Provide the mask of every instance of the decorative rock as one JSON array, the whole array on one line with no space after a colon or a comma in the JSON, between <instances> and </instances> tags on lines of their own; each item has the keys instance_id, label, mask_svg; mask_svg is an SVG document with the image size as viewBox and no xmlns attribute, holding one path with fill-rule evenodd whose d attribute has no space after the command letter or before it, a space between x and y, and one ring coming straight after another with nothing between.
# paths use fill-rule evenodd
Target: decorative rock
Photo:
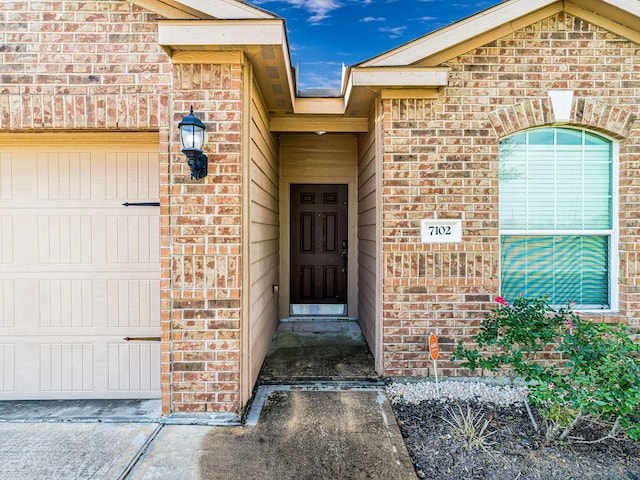
<instances>
[{"instance_id":1,"label":"decorative rock","mask_svg":"<svg viewBox=\"0 0 640 480\"><path fill-rule=\"evenodd\" d=\"M506 385L491 385L486 383L473 381L444 381L437 384L433 382L403 383L391 383L385 388L392 403L405 403L416 404L426 400L448 401L455 400L461 400L487 402L502 406L521 405L526 397L526 387L513 387Z\"/></svg>"}]
</instances>

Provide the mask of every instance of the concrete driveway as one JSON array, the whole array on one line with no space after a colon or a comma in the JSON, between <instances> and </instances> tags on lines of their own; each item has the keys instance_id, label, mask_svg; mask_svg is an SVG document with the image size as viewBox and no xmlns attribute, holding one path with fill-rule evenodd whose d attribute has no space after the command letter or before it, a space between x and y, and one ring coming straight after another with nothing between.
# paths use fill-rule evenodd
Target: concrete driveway
<instances>
[{"instance_id":1,"label":"concrete driveway","mask_svg":"<svg viewBox=\"0 0 640 480\"><path fill-rule=\"evenodd\" d=\"M416 479L415 473L384 391L381 387L310 386L306 387L271 386L262 388L246 426L212 426L164 424L160 422L120 423L103 416L90 423L88 419L50 417L46 422L42 416L34 423L0 417L0 479L34 479L61 480L88 479L169 480L332 479L336 480L377 479L393 480Z\"/></svg>"}]
</instances>

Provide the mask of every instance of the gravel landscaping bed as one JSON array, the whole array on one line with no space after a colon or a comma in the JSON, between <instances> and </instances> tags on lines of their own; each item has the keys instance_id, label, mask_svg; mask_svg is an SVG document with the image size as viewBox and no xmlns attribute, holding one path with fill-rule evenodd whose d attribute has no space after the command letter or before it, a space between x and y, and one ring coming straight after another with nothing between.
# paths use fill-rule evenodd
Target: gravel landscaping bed
<instances>
[{"instance_id":1,"label":"gravel landscaping bed","mask_svg":"<svg viewBox=\"0 0 640 480\"><path fill-rule=\"evenodd\" d=\"M546 445L543 434L536 433L523 402L522 388L490 385L479 382L446 381L438 383L393 383L387 386L387 392L410 455L419 478L444 480L477 479L540 479L544 480L595 479L604 480L625 479L640 480L640 444L627 439L608 440L597 443L571 443ZM588 438L600 438L601 432L585 430L579 431ZM532 412L540 426L545 424L533 408ZM465 427L468 432L466 436L460 434Z\"/></svg>"}]
</instances>

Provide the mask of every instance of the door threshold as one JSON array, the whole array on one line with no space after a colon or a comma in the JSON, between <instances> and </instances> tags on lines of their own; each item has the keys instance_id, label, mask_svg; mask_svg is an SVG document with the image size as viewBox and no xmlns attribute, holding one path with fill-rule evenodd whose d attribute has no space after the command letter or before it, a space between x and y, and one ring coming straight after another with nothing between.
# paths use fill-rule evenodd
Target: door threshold
<instances>
[{"instance_id":1,"label":"door threshold","mask_svg":"<svg viewBox=\"0 0 640 480\"><path fill-rule=\"evenodd\" d=\"M347 304L290 304L290 315L295 316L305 316L309 315L324 316L347 316Z\"/></svg>"},{"instance_id":2,"label":"door threshold","mask_svg":"<svg viewBox=\"0 0 640 480\"><path fill-rule=\"evenodd\" d=\"M306 315L298 315L280 319L281 323L308 322L357 322L357 318L351 318L344 316L328 316Z\"/></svg>"}]
</instances>

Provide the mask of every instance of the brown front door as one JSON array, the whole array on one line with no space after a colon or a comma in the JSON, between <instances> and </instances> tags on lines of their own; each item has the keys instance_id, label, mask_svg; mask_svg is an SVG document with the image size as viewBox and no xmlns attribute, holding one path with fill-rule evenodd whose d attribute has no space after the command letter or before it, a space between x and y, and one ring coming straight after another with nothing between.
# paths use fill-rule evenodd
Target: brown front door
<instances>
[{"instance_id":1,"label":"brown front door","mask_svg":"<svg viewBox=\"0 0 640 480\"><path fill-rule=\"evenodd\" d=\"M348 185L291 185L291 304L347 304L347 240L348 226L347 215Z\"/></svg>"}]
</instances>

